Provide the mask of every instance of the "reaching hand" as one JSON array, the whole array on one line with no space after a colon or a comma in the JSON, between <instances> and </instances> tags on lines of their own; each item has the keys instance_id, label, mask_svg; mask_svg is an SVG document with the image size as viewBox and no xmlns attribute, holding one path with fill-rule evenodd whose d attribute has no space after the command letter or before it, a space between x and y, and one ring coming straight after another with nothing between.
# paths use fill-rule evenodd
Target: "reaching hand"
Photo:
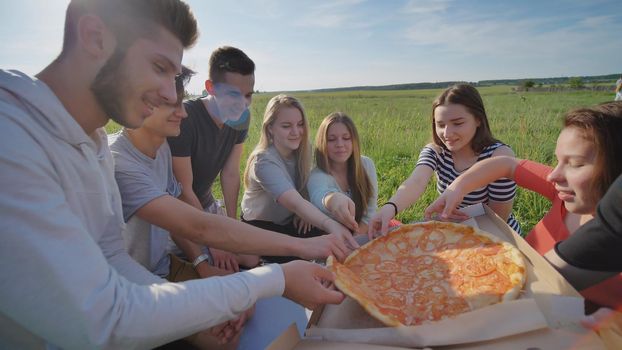
<instances>
[{"instance_id":1,"label":"reaching hand","mask_svg":"<svg viewBox=\"0 0 622 350\"><path fill-rule=\"evenodd\" d=\"M235 272L239 272L239 266L235 255L231 253L218 249L210 247L209 249L213 259L214 265L215 266L225 270Z\"/></svg>"},{"instance_id":2,"label":"reaching hand","mask_svg":"<svg viewBox=\"0 0 622 350\"><path fill-rule=\"evenodd\" d=\"M334 255L338 261L343 261L351 253L351 249L348 248L340 234L329 234L321 236L304 239L304 244L301 245L302 249L300 250L299 257L306 259L326 259L329 255Z\"/></svg>"},{"instance_id":3,"label":"reaching hand","mask_svg":"<svg viewBox=\"0 0 622 350\"><path fill-rule=\"evenodd\" d=\"M312 228L312 225L301 218L297 216L294 216L293 223L294 226L297 230L300 235L304 235L308 233Z\"/></svg>"},{"instance_id":4,"label":"reaching hand","mask_svg":"<svg viewBox=\"0 0 622 350\"><path fill-rule=\"evenodd\" d=\"M450 186L425 210L424 215L426 219L430 219L434 217L434 214L440 213L440 219L445 221L449 220L458 221L468 220L469 216L459 211L457 207L461 203L464 196Z\"/></svg>"},{"instance_id":5,"label":"reaching hand","mask_svg":"<svg viewBox=\"0 0 622 350\"><path fill-rule=\"evenodd\" d=\"M350 198L343 194L338 192L334 192L327 195L325 200L326 208L337 221L348 228L352 231L358 231L358 226L355 217L356 210L354 202Z\"/></svg>"},{"instance_id":6,"label":"reaching hand","mask_svg":"<svg viewBox=\"0 0 622 350\"><path fill-rule=\"evenodd\" d=\"M240 314L238 318L228 321L216 326L209 329L209 333L216 338L219 344L226 344L232 341L240 335L246 322L251 318L254 313L255 309L255 304L248 309Z\"/></svg>"},{"instance_id":7,"label":"reaching hand","mask_svg":"<svg viewBox=\"0 0 622 350\"><path fill-rule=\"evenodd\" d=\"M388 227L390 220L394 218L395 214L395 208L390 205L383 205L375 214L370 220L368 226L368 236L370 240L381 235L385 235L388 231Z\"/></svg>"},{"instance_id":8,"label":"reaching hand","mask_svg":"<svg viewBox=\"0 0 622 350\"><path fill-rule=\"evenodd\" d=\"M285 288L283 296L305 307L313 310L318 306L324 304L338 304L342 302L345 297L341 292L328 288L322 283L333 282L334 278L333 273L320 265L305 261L297 260L281 265L282 267L285 279Z\"/></svg>"},{"instance_id":9,"label":"reaching hand","mask_svg":"<svg viewBox=\"0 0 622 350\"><path fill-rule=\"evenodd\" d=\"M213 327L208 330L209 334L216 339L219 344L225 344L231 341L236 335L233 324L234 321L227 321L223 323Z\"/></svg>"},{"instance_id":10,"label":"reaching hand","mask_svg":"<svg viewBox=\"0 0 622 350\"><path fill-rule=\"evenodd\" d=\"M346 256L352 250L359 248L359 245L353 237L352 233L345 227L337 222L331 219L327 218L325 224L326 232L339 238L342 242L338 242L340 250L347 252Z\"/></svg>"}]
</instances>

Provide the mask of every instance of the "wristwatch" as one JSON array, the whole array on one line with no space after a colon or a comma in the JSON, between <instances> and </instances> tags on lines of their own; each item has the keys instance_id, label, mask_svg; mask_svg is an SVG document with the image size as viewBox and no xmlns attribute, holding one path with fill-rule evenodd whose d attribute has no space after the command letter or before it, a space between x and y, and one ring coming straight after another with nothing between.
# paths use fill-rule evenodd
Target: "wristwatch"
<instances>
[{"instance_id":1,"label":"wristwatch","mask_svg":"<svg viewBox=\"0 0 622 350\"><path fill-rule=\"evenodd\" d=\"M192 262L193 267L195 268L201 263L205 261L207 261L211 266L212 262L212 259L210 255L205 253L204 253L200 255Z\"/></svg>"}]
</instances>

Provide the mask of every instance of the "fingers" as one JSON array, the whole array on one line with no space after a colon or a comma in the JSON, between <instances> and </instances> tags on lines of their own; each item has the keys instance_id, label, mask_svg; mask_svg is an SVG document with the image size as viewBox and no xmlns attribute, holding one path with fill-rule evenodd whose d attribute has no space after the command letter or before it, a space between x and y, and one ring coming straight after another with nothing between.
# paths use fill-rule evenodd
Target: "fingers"
<instances>
[{"instance_id":1,"label":"fingers","mask_svg":"<svg viewBox=\"0 0 622 350\"><path fill-rule=\"evenodd\" d=\"M335 279L334 273L327 269L323 267L316 265L313 272L319 285L319 291L318 293L320 297L317 304L338 304L342 302L345 297L341 292L331 288ZM318 307L315 304L311 309Z\"/></svg>"},{"instance_id":2,"label":"fingers","mask_svg":"<svg viewBox=\"0 0 622 350\"><path fill-rule=\"evenodd\" d=\"M299 235L303 235L305 232L305 225L304 223L299 221L297 228L297 232Z\"/></svg>"},{"instance_id":3,"label":"fingers","mask_svg":"<svg viewBox=\"0 0 622 350\"><path fill-rule=\"evenodd\" d=\"M219 344L225 344L230 341L235 333L230 321L228 321L213 327L209 329L209 334L213 336L217 340Z\"/></svg>"},{"instance_id":4,"label":"fingers","mask_svg":"<svg viewBox=\"0 0 622 350\"><path fill-rule=\"evenodd\" d=\"M238 265L236 257L234 255L230 254L230 258L228 259L229 263L229 265L232 271L239 272L239 265Z\"/></svg>"},{"instance_id":5,"label":"fingers","mask_svg":"<svg viewBox=\"0 0 622 350\"><path fill-rule=\"evenodd\" d=\"M622 314L617 313L612 309L603 307L599 309L594 313L581 319L581 324L586 328L594 330L599 330L603 328L611 325L616 322L622 323Z\"/></svg>"},{"instance_id":6,"label":"fingers","mask_svg":"<svg viewBox=\"0 0 622 350\"><path fill-rule=\"evenodd\" d=\"M214 336L218 336L221 332L228 324L228 322L224 322L224 323L214 326L209 329L209 333L213 335Z\"/></svg>"},{"instance_id":7,"label":"fingers","mask_svg":"<svg viewBox=\"0 0 622 350\"><path fill-rule=\"evenodd\" d=\"M321 282L322 286L328 289L334 289L335 287L334 282L327 280L322 280Z\"/></svg>"},{"instance_id":8,"label":"fingers","mask_svg":"<svg viewBox=\"0 0 622 350\"><path fill-rule=\"evenodd\" d=\"M315 277L320 279L321 281L325 281L332 282L335 280L335 276L333 272L321 266L317 265L315 268L313 272Z\"/></svg>"},{"instance_id":9,"label":"fingers","mask_svg":"<svg viewBox=\"0 0 622 350\"><path fill-rule=\"evenodd\" d=\"M376 216L375 216L369 221L368 228L368 232L367 232L369 240L371 241L379 230L380 226L376 219Z\"/></svg>"},{"instance_id":10,"label":"fingers","mask_svg":"<svg viewBox=\"0 0 622 350\"><path fill-rule=\"evenodd\" d=\"M323 287L323 281L334 281L334 275L328 270L316 264L300 260L291 262L281 265L285 279L285 288L283 296L308 308L313 309L321 304L330 303L339 303L344 299L344 295L340 292Z\"/></svg>"},{"instance_id":11,"label":"fingers","mask_svg":"<svg viewBox=\"0 0 622 350\"><path fill-rule=\"evenodd\" d=\"M343 240L337 235L333 234L329 235L332 236L331 243L331 249L332 255L334 255L338 260L339 261L344 261L348 254L348 250Z\"/></svg>"},{"instance_id":12,"label":"fingers","mask_svg":"<svg viewBox=\"0 0 622 350\"><path fill-rule=\"evenodd\" d=\"M388 231L389 220L387 219L386 221L383 217L382 223L381 221L381 225L380 234L382 235L386 235Z\"/></svg>"},{"instance_id":13,"label":"fingers","mask_svg":"<svg viewBox=\"0 0 622 350\"><path fill-rule=\"evenodd\" d=\"M347 212L346 221L346 226L348 226L351 230L356 231L358 230L358 223L357 223L355 218L356 214L356 210L354 202L352 200L348 200Z\"/></svg>"},{"instance_id":14,"label":"fingers","mask_svg":"<svg viewBox=\"0 0 622 350\"><path fill-rule=\"evenodd\" d=\"M451 212L448 216L442 215L443 220L458 221L462 221L466 220L470 218L470 216L466 214L461 211L456 209Z\"/></svg>"},{"instance_id":15,"label":"fingers","mask_svg":"<svg viewBox=\"0 0 622 350\"><path fill-rule=\"evenodd\" d=\"M471 217L464 213L448 204L443 196L442 196L435 200L425 211L423 216L427 219L434 219L436 214L441 213L439 219L446 221L462 221L466 220Z\"/></svg>"},{"instance_id":16,"label":"fingers","mask_svg":"<svg viewBox=\"0 0 622 350\"><path fill-rule=\"evenodd\" d=\"M229 271L233 270L231 262L229 258L227 256L222 262L224 266L225 269Z\"/></svg>"},{"instance_id":17,"label":"fingers","mask_svg":"<svg viewBox=\"0 0 622 350\"><path fill-rule=\"evenodd\" d=\"M357 231L358 229L358 224L356 221L354 216L347 215L347 216L343 218L341 222L352 231Z\"/></svg>"},{"instance_id":18,"label":"fingers","mask_svg":"<svg viewBox=\"0 0 622 350\"><path fill-rule=\"evenodd\" d=\"M349 247L353 249L350 250L352 250L356 249L360 247L358 243L354 238L352 234L348 233L349 234L345 234L346 242Z\"/></svg>"},{"instance_id":19,"label":"fingers","mask_svg":"<svg viewBox=\"0 0 622 350\"><path fill-rule=\"evenodd\" d=\"M321 295L321 299L318 303L325 304L329 303L332 304L338 304L342 302L345 297L341 292L334 289L332 287L335 277L333 273L329 270L325 268L317 266L320 268L315 271L316 276L320 278L320 285L323 292Z\"/></svg>"},{"instance_id":20,"label":"fingers","mask_svg":"<svg viewBox=\"0 0 622 350\"><path fill-rule=\"evenodd\" d=\"M440 197L436 200L430 205L425 209L424 214L425 219L429 220L430 218L431 220L434 215L435 214L441 212L445 209L445 205L444 200Z\"/></svg>"}]
</instances>

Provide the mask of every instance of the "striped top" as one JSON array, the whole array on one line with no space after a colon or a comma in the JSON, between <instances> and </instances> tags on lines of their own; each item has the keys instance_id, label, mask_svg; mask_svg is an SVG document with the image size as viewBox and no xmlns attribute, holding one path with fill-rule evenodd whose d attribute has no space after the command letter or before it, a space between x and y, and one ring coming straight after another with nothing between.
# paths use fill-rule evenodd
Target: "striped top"
<instances>
[{"instance_id":1,"label":"striped top","mask_svg":"<svg viewBox=\"0 0 622 350\"><path fill-rule=\"evenodd\" d=\"M420 154L416 166L423 165L431 167L435 172L437 180L437 191L442 194L449 185L463 172L459 172L455 169L451 152L441 147L440 155L431 147L425 145ZM479 203L487 203L491 200L501 202L513 200L516 192L516 183L510 179L502 178L475 190L466 195L459 207L463 207ZM496 149L506 144L498 142L484 148L484 149L479 155L477 161L489 158ZM511 213L507 221L508 225L518 233L521 234L520 224Z\"/></svg>"}]
</instances>

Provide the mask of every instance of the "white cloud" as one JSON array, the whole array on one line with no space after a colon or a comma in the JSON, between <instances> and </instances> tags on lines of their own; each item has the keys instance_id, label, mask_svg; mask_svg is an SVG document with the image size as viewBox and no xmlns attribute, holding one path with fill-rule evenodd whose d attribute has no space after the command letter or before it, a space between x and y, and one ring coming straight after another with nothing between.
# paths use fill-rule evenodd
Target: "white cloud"
<instances>
[{"instance_id":1,"label":"white cloud","mask_svg":"<svg viewBox=\"0 0 622 350\"><path fill-rule=\"evenodd\" d=\"M424 14L436 12L444 12L449 6L450 0L437 0L433 1L425 0L409 0L407 4L403 7L403 12L407 13L416 14Z\"/></svg>"},{"instance_id":2,"label":"white cloud","mask_svg":"<svg viewBox=\"0 0 622 350\"><path fill-rule=\"evenodd\" d=\"M599 29L609 25L616 19L613 15L605 15L603 16L598 16L588 17L584 19L579 22L579 25L595 29Z\"/></svg>"},{"instance_id":3,"label":"white cloud","mask_svg":"<svg viewBox=\"0 0 622 350\"><path fill-rule=\"evenodd\" d=\"M583 22L583 27L562 27L551 30L545 30L546 21L542 19L490 20L476 20L459 22L451 21L443 17L436 16L416 21L406 32L406 37L412 44L435 47L449 53L468 55L490 55L499 57L520 55L527 56L557 56L561 53L570 54L578 48L586 48L598 43L597 38L608 35L608 31L602 27L594 26L590 29ZM595 23L596 19L587 23ZM603 21L601 17L596 21Z\"/></svg>"},{"instance_id":4,"label":"white cloud","mask_svg":"<svg viewBox=\"0 0 622 350\"><path fill-rule=\"evenodd\" d=\"M298 19L293 22L298 26L320 28L337 28L352 24L356 18L355 13L358 6L365 0L340 0L327 3L322 3L318 4L314 2L307 7L304 14Z\"/></svg>"}]
</instances>

